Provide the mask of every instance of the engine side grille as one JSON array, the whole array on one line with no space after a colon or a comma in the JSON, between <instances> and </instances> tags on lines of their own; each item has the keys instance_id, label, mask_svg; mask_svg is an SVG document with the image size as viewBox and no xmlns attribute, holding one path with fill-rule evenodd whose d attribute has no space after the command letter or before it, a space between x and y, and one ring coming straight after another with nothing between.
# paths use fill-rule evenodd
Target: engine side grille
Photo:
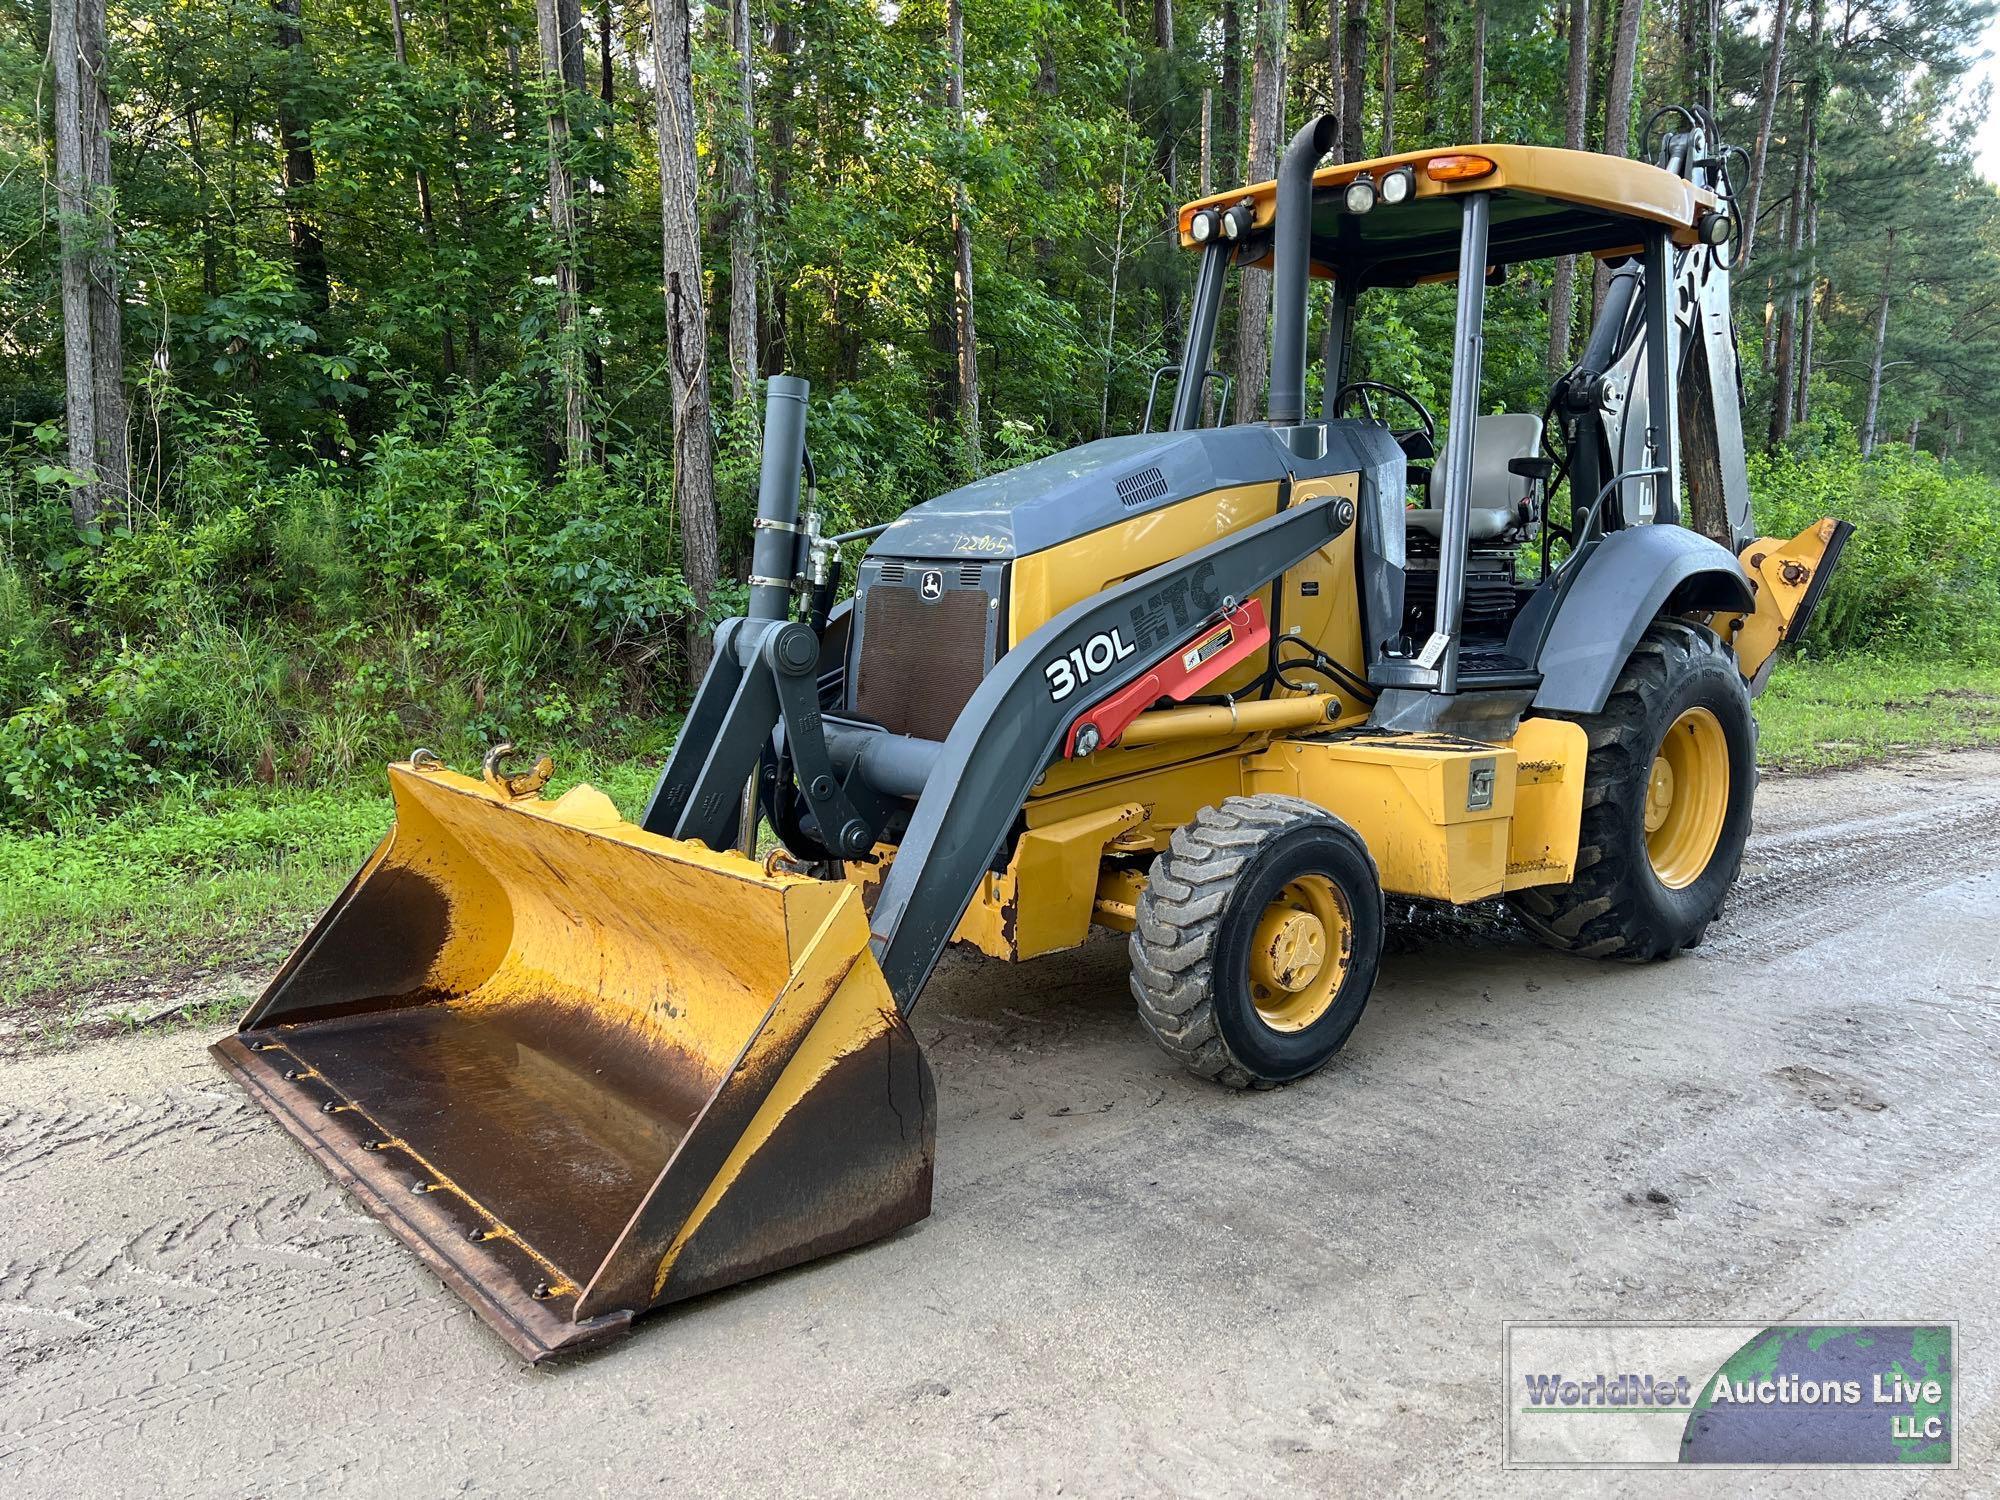
<instances>
[{"instance_id":1,"label":"engine side grille","mask_svg":"<svg viewBox=\"0 0 2000 1500\"><path fill-rule=\"evenodd\" d=\"M886 563L873 579L865 578L852 702L853 712L894 732L942 741L990 666L997 615L978 563L948 570ZM927 571L959 586L944 586L934 598L924 598L923 580Z\"/></svg>"},{"instance_id":2,"label":"engine side grille","mask_svg":"<svg viewBox=\"0 0 2000 1500\"><path fill-rule=\"evenodd\" d=\"M1162 471L1156 465L1130 474L1118 480L1115 487L1121 503L1127 507L1135 507L1166 495L1170 487Z\"/></svg>"}]
</instances>

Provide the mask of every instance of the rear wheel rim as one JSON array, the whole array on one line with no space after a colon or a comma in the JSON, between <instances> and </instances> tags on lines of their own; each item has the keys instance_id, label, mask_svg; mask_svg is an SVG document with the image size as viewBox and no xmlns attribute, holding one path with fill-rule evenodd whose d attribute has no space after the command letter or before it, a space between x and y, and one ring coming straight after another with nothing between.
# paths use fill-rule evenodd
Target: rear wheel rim
<instances>
[{"instance_id":1,"label":"rear wheel rim","mask_svg":"<svg viewBox=\"0 0 2000 1500\"><path fill-rule=\"evenodd\" d=\"M1326 1014L1343 985L1352 960L1353 924L1346 896L1331 878L1309 873L1287 884L1259 916L1249 960L1250 996L1259 1019L1274 1031L1295 1032L1308 1028Z\"/></svg>"},{"instance_id":2,"label":"rear wheel rim","mask_svg":"<svg viewBox=\"0 0 2000 1500\"><path fill-rule=\"evenodd\" d=\"M1719 844L1728 809L1731 781L1727 739L1716 713L1705 707L1692 707L1683 712L1668 729L1652 761L1646 788L1643 815L1649 860L1656 878L1668 889L1682 889L1694 883L1706 871Z\"/></svg>"}]
</instances>

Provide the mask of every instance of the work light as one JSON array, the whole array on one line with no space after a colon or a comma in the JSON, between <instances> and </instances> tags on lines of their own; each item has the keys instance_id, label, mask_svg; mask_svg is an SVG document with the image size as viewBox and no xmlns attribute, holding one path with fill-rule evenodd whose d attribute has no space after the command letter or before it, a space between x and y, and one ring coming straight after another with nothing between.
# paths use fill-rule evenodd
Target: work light
<instances>
[{"instance_id":1,"label":"work light","mask_svg":"<svg viewBox=\"0 0 2000 1500\"><path fill-rule=\"evenodd\" d=\"M1366 214L1375 206L1377 195L1376 185L1370 177L1364 174L1349 183L1344 190L1343 205L1348 213L1357 215Z\"/></svg>"},{"instance_id":2,"label":"work light","mask_svg":"<svg viewBox=\"0 0 2000 1500\"><path fill-rule=\"evenodd\" d=\"M1189 226L1189 237L1198 244L1206 244L1215 237L1217 226L1217 215L1212 211L1204 211L1194 215Z\"/></svg>"},{"instance_id":3,"label":"work light","mask_svg":"<svg viewBox=\"0 0 2000 1500\"><path fill-rule=\"evenodd\" d=\"M1405 202L1415 194L1415 175L1413 167L1403 166L1386 173L1380 181L1379 193L1382 203L1392 206Z\"/></svg>"}]
</instances>

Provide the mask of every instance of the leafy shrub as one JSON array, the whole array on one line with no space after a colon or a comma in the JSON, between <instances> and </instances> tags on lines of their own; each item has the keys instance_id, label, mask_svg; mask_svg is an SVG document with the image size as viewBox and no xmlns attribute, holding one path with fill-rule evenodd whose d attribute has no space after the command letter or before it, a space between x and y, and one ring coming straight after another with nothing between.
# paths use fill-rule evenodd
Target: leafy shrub
<instances>
[{"instance_id":1,"label":"leafy shrub","mask_svg":"<svg viewBox=\"0 0 2000 1500\"><path fill-rule=\"evenodd\" d=\"M628 433L602 464L547 476L534 390L505 379L439 396L401 392L387 428L345 457L270 441L244 407L175 400L164 411L174 457L164 496L96 546L75 542L61 485L37 480L60 437L37 427L0 473L0 822L58 827L157 795L256 781L319 783L360 775L422 743L463 765L503 736L565 749L567 758L663 750L695 599L678 566L679 531L665 450ZM2000 649L2000 485L1897 446L1863 462L1847 432L1822 419L1788 452L1751 462L1760 530L1786 535L1829 513L1858 526L1808 643L1817 652L1993 654ZM824 524L839 530L888 519L959 480L948 428L926 421L918 376L898 368L814 400L810 433ZM759 460L751 412L726 412L717 441L724 578L711 589L705 628L742 608ZM1400 318L1373 324L1371 358L1394 362L1438 309L1419 296ZM1048 446L1039 429L1012 421L995 432L993 462L1019 462Z\"/></svg>"},{"instance_id":2,"label":"leafy shrub","mask_svg":"<svg viewBox=\"0 0 2000 1500\"><path fill-rule=\"evenodd\" d=\"M44 674L53 669L59 659L50 613L35 596L23 574L10 562L0 557L0 704L12 704L27 697Z\"/></svg>"},{"instance_id":3,"label":"leafy shrub","mask_svg":"<svg viewBox=\"0 0 2000 1500\"><path fill-rule=\"evenodd\" d=\"M2000 646L2000 486L1990 479L1891 444L1864 461L1850 444L1753 458L1751 466L1757 525L1767 535L1789 535L1828 514L1854 522L1855 531L1822 601L1807 642L1822 651L1923 651L1967 658L1991 657Z\"/></svg>"}]
</instances>

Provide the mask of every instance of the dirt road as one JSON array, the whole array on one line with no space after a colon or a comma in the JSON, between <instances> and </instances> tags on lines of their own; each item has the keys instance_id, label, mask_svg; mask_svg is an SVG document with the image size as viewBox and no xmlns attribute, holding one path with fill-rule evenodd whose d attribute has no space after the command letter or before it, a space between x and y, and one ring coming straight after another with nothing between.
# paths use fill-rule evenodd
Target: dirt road
<instances>
[{"instance_id":1,"label":"dirt road","mask_svg":"<svg viewBox=\"0 0 2000 1500\"><path fill-rule=\"evenodd\" d=\"M1234 1096L1184 1078L1149 1045L1132 1015L1118 941L1018 969L950 960L918 1011L941 1097L936 1214L890 1242L653 1317L604 1354L530 1371L214 1071L194 1033L141 1037L0 1064L0 1489L9 1495L901 1494L1550 1493L1545 1476L1501 1471L1500 1327L1505 1318L1957 1318L1963 1469L1930 1475L1566 1476L1567 1492L1992 1494L2000 1282L2000 753L1966 755L1765 785L1744 884L1705 948L1675 963L1635 969L1557 958L1485 923L1445 943L1432 920L1412 924L1348 1050L1316 1079L1266 1095Z\"/></svg>"}]
</instances>

